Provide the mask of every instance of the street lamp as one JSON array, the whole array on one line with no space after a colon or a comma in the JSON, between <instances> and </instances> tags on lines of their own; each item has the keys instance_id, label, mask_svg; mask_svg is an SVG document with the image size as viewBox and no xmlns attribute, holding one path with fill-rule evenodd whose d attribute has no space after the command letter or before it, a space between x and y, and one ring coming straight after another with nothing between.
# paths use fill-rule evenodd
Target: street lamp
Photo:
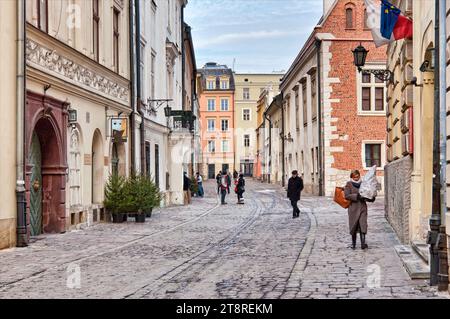
<instances>
[{"instance_id":1,"label":"street lamp","mask_svg":"<svg viewBox=\"0 0 450 319\"><path fill-rule=\"evenodd\" d=\"M354 58L354 63L356 67L357 67L359 72L362 72L365 65L367 56L369 52L360 42L360 45L352 51ZM373 74L379 79L383 81L389 81L393 82L394 78L394 74L392 71L385 69L386 70L374 69L364 69L364 72L367 72Z\"/></svg>"},{"instance_id":2,"label":"street lamp","mask_svg":"<svg viewBox=\"0 0 450 319\"><path fill-rule=\"evenodd\" d=\"M168 119L171 115L171 112L172 110L170 106L169 105L164 108L165 115Z\"/></svg>"}]
</instances>

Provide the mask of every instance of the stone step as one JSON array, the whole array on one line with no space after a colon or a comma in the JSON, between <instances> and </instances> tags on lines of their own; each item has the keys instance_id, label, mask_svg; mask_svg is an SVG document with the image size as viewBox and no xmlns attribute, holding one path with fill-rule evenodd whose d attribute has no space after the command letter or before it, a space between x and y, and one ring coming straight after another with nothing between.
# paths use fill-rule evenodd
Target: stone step
<instances>
[{"instance_id":1,"label":"stone step","mask_svg":"<svg viewBox=\"0 0 450 319\"><path fill-rule=\"evenodd\" d=\"M429 262L429 245L426 244L426 243L418 241L413 241L412 243L412 247L417 254L421 257L424 262L428 264Z\"/></svg>"},{"instance_id":2,"label":"stone step","mask_svg":"<svg viewBox=\"0 0 450 319\"><path fill-rule=\"evenodd\" d=\"M423 259L416 253L412 246L406 245L398 245L400 246L395 246L395 250L402 262L405 268L412 279L430 279L430 269L427 263L425 263Z\"/></svg>"}]
</instances>

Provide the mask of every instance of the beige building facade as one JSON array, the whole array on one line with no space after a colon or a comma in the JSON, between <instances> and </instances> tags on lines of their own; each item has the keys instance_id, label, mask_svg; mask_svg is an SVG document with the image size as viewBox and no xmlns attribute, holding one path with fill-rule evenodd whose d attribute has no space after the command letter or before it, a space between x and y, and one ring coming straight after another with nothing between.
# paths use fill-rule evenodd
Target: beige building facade
<instances>
[{"instance_id":1,"label":"beige building facade","mask_svg":"<svg viewBox=\"0 0 450 319\"><path fill-rule=\"evenodd\" d=\"M129 150L130 146L129 117L131 112L130 87L129 0L77 1L26 1L27 26L26 53L27 77L27 95L25 137L27 208L27 222L29 237L45 233L59 233L105 220L103 205L105 182L110 174L115 171L122 175L127 175L130 161Z\"/></svg>"},{"instance_id":2,"label":"beige building facade","mask_svg":"<svg viewBox=\"0 0 450 319\"><path fill-rule=\"evenodd\" d=\"M18 61L18 51L17 47L19 15L17 1L0 1L0 50L2 53L2 59L0 59L0 76L2 85L0 87L0 104L2 112L0 112L0 120L2 124L2 128L0 131L0 137L2 141L2 151L0 154L0 179L2 182L3 189L0 193L0 237L0 249L14 247L16 243L16 196L15 192L16 186L16 147L17 143L16 132L16 123L18 96L24 94L17 91L21 88L17 86Z\"/></svg>"},{"instance_id":3,"label":"beige building facade","mask_svg":"<svg viewBox=\"0 0 450 319\"><path fill-rule=\"evenodd\" d=\"M236 169L248 176L254 176L256 167L258 151L257 146L257 131L258 126L257 111L257 105L263 91L267 88L277 91L279 90L279 83L284 74L280 73L256 74L245 74L235 73L236 90L235 95L235 157Z\"/></svg>"}]
</instances>

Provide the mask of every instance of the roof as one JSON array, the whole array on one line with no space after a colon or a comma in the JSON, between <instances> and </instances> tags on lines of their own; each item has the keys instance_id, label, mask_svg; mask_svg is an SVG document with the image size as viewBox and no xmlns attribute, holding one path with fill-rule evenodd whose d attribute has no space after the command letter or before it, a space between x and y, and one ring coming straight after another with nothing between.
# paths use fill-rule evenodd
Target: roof
<instances>
[{"instance_id":1,"label":"roof","mask_svg":"<svg viewBox=\"0 0 450 319\"><path fill-rule=\"evenodd\" d=\"M204 89L206 90L206 77L216 77L216 90L220 90L220 78L223 76L227 76L230 80L229 89L223 91L235 90L235 83L234 76L232 70L225 65L220 65L214 62L208 62L202 68L197 71L201 76L201 82Z\"/></svg>"}]
</instances>

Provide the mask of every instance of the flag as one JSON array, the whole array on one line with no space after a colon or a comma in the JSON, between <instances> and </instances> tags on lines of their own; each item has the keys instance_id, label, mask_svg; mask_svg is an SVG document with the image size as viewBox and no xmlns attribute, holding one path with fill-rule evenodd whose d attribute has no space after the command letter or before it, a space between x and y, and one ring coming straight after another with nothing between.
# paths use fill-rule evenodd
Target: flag
<instances>
[{"instance_id":1,"label":"flag","mask_svg":"<svg viewBox=\"0 0 450 319\"><path fill-rule=\"evenodd\" d=\"M413 25L412 20L402 15L400 10L386 0L382 0L381 4L372 0L364 0L365 2L367 14L367 26L371 29L376 48L391 42L406 38L412 38L413 32Z\"/></svg>"}]
</instances>

